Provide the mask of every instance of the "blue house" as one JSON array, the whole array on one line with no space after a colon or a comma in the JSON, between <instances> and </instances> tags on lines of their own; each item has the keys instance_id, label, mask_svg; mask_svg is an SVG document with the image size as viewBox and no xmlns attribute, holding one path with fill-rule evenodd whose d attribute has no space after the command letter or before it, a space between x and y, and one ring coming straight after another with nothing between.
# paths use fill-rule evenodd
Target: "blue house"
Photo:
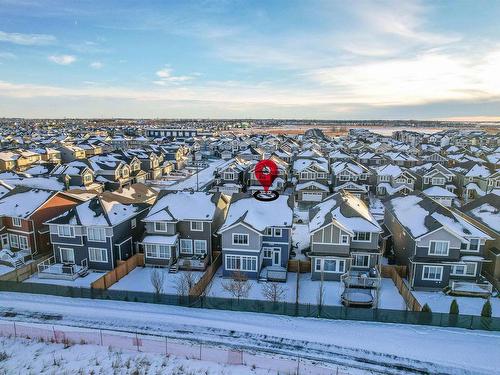
<instances>
[{"instance_id":1,"label":"blue house","mask_svg":"<svg viewBox=\"0 0 500 375\"><path fill-rule=\"evenodd\" d=\"M223 258L223 277L232 277L236 273L240 273L251 279L276 280L285 281L291 245L291 234L293 215L293 196L281 195L276 200L269 202L262 202L255 199L248 193L233 194L230 207L224 223L218 232L221 236L221 242Z\"/></svg>"}]
</instances>

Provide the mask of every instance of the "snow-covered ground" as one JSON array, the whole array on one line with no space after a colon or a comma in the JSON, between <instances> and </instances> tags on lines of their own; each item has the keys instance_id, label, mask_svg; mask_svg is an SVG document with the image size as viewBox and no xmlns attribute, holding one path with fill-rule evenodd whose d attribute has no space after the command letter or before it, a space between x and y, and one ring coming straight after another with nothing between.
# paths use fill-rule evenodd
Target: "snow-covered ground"
<instances>
[{"instance_id":1,"label":"snow-covered ground","mask_svg":"<svg viewBox=\"0 0 500 375\"><path fill-rule=\"evenodd\" d=\"M300 259L304 260L308 258L303 254L302 255L302 250L308 248L310 240L309 233L309 229L307 224L293 224L292 231L292 244L295 249L296 255L294 259Z\"/></svg>"},{"instance_id":2,"label":"snow-covered ground","mask_svg":"<svg viewBox=\"0 0 500 375\"><path fill-rule=\"evenodd\" d=\"M385 207L380 199L373 196L370 196L370 198L369 209L372 214L376 220L383 220L385 211Z\"/></svg>"},{"instance_id":3,"label":"snow-covered ground","mask_svg":"<svg viewBox=\"0 0 500 375\"><path fill-rule=\"evenodd\" d=\"M402 298L392 280L387 278L382 278L381 282L381 286L379 290L379 297L378 308L385 309L402 310L406 310L406 305L403 298ZM299 303L304 304L312 304L316 305L318 302L319 290L321 282L311 280L311 277L309 273L300 274L299 289ZM343 282L331 281L324 281L324 293L323 304L333 306L342 306L341 299L341 295L344 290Z\"/></svg>"},{"instance_id":4,"label":"snow-covered ground","mask_svg":"<svg viewBox=\"0 0 500 375\"><path fill-rule=\"evenodd\" d=\"M124 277L110 287L109 290L120 290L155 293L155 290L151 281L151 275L155 269L162 274L164 279L163 288L163 294L171 294L175 295L178 294L178 286L182 283L181 279L187 280L186 275L188 271L179 271L176 273L169 273L167 268L137 267ZM195 283L203 276L204 272L195 271L191 271L191 280Z\"/></svg>"},{"instance_id":5,"label":"snow-covered ground","mask_svg":"<svg viewBox=\"0 0 500 375\"><path fill-rule=\"evenodd\" d=\"M9 266L0 264L0 275L1 275L5 274L14 270L16 268Z\"/></svg>"},{"instance_id":6,"label":"snow-covered ground","mask_svg":"<svg viewBox=\"0 0 500 375\"><path fill-rule=\"evenodd\" d=\"M413 291L412 293L422 306L427 303L433 312L445 313L449 313L451 303L453 299L457 299L460 314L469 315L475 315L480 316L482 308L486 300L482 298L455 296L450 296L440 292ZM500 298L496 298L492 297L490 300L492 307L492 316L500 317Z\"/></svg>"},{"instance_id":7,"label":"snow-covered ground","mask_svg":"<svg viewBox=\"0 0 500 375\"><path fill-rule=\"evenodd\" d=\"M47 278L39 278L37 273L33 274L30 278L26 279L24 282L44 284L55 285L60 285L77 287L86 288L90 288L91 283L105 275L105 272L101 272L89 271L88 275L84 277L79 277L74 280L55 279Z\"/></svg>"},{"instance_id":8,"label":"snow-covered ground","mask_svg":"<svg viewBox=\"0 0 500 375\"><path fill-rule=\"evenodd\" d=\"M237 348L253 349L262 352L300 356L341 365L353 370L366 371L376 369L377 373L388 374L438 373L449 374L497 374L500 367L500 333L450 328L377 323L367 322L326 320L229 311L194 309L163 305L102 300L94 300L1 292L0 297L0 313L9 312L9 320L27 321L95 328L118 329L142 333L152 333Z\"/></svg>"},{"instance_id":9,"label":"snow-covered ground","mask_svg":"<svg viewBox=\"0 0 500 375\"><path fill-rule=\"evenodd\" d=\"M229 283L231 279L226 279L222 277L222 270L220 269L214 276L208 290L208 296L223 298L234 298L228 291L223 288L223 285ZM287 283L277 283L283 289L283 298L279 300L282 302L296 303L296 274L288 271L287 278ZM263 289L267 283L263 282L258 282L255 280L249 280L248 282L251 286L247 299L260 300L268 300L264 294Z\"/></svg>"},{"instance_id":10,"label":"snow-covered ground","mask_svg":"<svg viewBox=\"0 0 500 375\"><path fill-rule=\"evenodd\" d=\"M68 347L64 345L17 338L0 337L0 371L4 374L121 374L204 374L208 375L255 374L273 374L277 372L242 366L217 364L218 363L162 355L110 349L104 349L100 346L94 345L72 345Z\"/></svg>"}]
</instances>

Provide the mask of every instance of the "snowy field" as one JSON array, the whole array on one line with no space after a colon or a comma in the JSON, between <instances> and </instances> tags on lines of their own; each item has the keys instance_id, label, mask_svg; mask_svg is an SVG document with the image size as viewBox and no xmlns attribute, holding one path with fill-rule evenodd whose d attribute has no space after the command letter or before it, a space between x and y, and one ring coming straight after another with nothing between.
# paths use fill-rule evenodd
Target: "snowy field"
<instances>
[{"instance_id":1,"label":"snowy field","mask_svg":"<svg viewBox=\"0 0 500 375\"><path fill-rule=\"evenodd\" d=\"M60 285L77 287L86 288L90 288L91 283L105 275L105 272L97 272L89 271L88 275L84 277L79 277L74 280L53 279L49 278L39 278L37 273L36 273L23 282L34 283L46 284L53 285Z\"/></svg>"},{"instance_id":2,"label":"snowy field","mask_svg":"<svg viewBox=\"0 0 500 375\"><path fill-rule=\"evenodd\" d=\"M199 340L228 347L241 348L298 356L304 356L330 363L336 363L363 374L375 369L377 373L390 374L438 373L447 374L497 374L500 367L500 333L451 328L350 321L340 321L228 311L220 311L141 303L85 299L2 292L0 296L0 312L9 312L10 320L27 321L38 323L125 330L142 333L153 333L181 339Z\"/></svg>"},{"instance_id":3,"label":"snowy field","mask_svg":"<svg viewBox=\"0 0 500 375\"><path fill-rule=\"evenodd\" d=\"M188 272L184 271L179 271L176 273L169 273L167 268L137 267L124 277L110 287L109 290L122 290L140 292L146 292L155 293L155 290L151 281L151 275L155 269L162 274L164 278L163 287L163 294L171 294L175 295L178 294L178 286L181 282L180 279ZM191 274L192 279L195 283L203 276L204 272L192 271Z\"/></svg>"},{"instance_id":4,"label":"snowy field","mask_svg":"<svg viewBox=\"0 0 500 375\"><path fill-rule=\"evenodd\" d=\"M482 308L486 300L482 298L455 296L450 296L440 292L413 291L412 293L421 305L428 304L433 312L445 313L449 313L451 303L453 299L457 299L460 314L469 315L475 315L480 316ZM492 307L492 316L496 317L500 317L500 298L496 298L492 297L490 300Z\"/></svg>"},{"instance_id":5,"label":"snowy field","mask_svg":"<svg viewBox=\"0 0 500 375\"><path fill-rule=\"evenodd\" d=\"M379 290L379 297L378 308L384 309L401 310L406 310L406 304L403 298L399 292L392 279L388 278L381 278L381 286Z\"/></svg>"},{"instance_id":6,"label":"snowy field","mask_svg":"<svg viewBox=\"0 0 500 375\"><path fill-rule=\"evenodd\" d=\"M222 277L222 270L220 269L214 276L208 288L208 296L223 298L234 298L228 291L223 288L223 284L231 281ZM296 274L294 273L288 272L287 277L287 283L278 283L283 291L283 298L279 300L282 302L296 303ZM254 280L249 280L248 282L251 286L249 293L246 299L261 300L267 300L265 295L263 289L266 284L265 282L258 282Z\"/></svg>"},{"instance_id":7,"label":"snowy field","mask_svg":"<svg viewBox=\"0 0 500 375\"><path fill-rule=\"evenodd\" d=\"M242 366L224 365L211 362L154 354L129 351L105 349L95 345L73 345L66 347L62 344L57 344L24 339L0 337L0 373L5 374L121 374L125 375L140 374L170 374L174 375L191 374L221 375L242 374L276 374L274 372Z\"/></svg>"}]
</instances>

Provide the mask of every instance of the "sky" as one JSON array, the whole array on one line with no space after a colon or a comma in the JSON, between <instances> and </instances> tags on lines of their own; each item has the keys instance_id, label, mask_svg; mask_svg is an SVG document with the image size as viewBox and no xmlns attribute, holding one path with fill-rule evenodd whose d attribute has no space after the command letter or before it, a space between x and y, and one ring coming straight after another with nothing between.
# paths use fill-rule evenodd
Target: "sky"
<instances>
[{"instance_id":1,"label":"sky","mask_svg":"<svg viewBox=\"0 0 500 375\"><path fill-rule=\"evenodd\" d=\"M431 119L500 120L500 0L409 1L260 0L172 1L114 1L0 0L0 117L42 117L230 118L381 119Z\"/></svg>"}]
</instances>

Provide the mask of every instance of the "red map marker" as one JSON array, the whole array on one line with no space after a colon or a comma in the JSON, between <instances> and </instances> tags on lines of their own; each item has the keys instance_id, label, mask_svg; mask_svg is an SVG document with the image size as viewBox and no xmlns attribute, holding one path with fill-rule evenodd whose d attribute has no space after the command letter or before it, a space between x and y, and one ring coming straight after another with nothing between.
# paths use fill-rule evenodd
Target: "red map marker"
<instances>
[{"instance_id":1,"label":"red map marker","mask_svg":"<svg viewBox=\"0 0 500 375\"><path fill-rule=\"evenodd\" d=\"M263 187L265 192L268 192L269 188L272 184L275 179L278 175L278 168L275 162L268 160L262 160L256 164L255 169L255 173L256 177L259 182Z\"/></svg>"}]
</instances>

